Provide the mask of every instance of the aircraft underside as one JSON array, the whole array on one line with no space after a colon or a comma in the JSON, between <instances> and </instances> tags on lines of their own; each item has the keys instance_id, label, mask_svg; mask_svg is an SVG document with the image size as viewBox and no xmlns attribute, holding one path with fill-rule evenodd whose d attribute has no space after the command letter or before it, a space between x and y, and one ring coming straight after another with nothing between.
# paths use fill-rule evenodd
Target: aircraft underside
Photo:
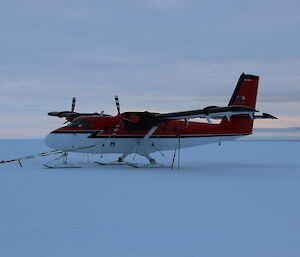
<instances>
[{"instance_id":1,"label":"aircraft underside","mask_svg":"<svg viewBox=\"0 0 300 257\"><path fill-rule=\"evenodd\" d=\"M142 142L142 136L127 136L107 137L89 138L84 134L49 134L45 140L47 144L56 149L66 151L73 149L74 152L97 153L101 154L106 153L129 153L148 154L159 151L164 151L173 150L177 147L183 148L194 147L200 145L214 143L223 141L234 140L244 135L196 135L187 135L164 137L154 136L143 142ZM83 148L85 149L78 149Z\"/></svg>"}]
</instances>

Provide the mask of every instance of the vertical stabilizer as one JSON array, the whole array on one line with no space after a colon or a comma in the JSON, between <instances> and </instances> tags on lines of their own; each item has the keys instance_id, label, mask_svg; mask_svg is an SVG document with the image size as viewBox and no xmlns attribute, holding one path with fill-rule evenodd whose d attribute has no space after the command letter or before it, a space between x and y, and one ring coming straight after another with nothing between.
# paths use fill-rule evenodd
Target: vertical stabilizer
<instances>
[{"instance_id":1,"label":"vertical stabilizer","mask_svg":"<svg viewBox=\"0 0 300 257\"><path fill-rule=\"evenodd\" d=\"M246 106L255 109L256 105L257 92L258 88L259 77L254 75L246 74L242 73L240 77L237 84L232 96L229 102L228 106ZM231 133L242 134L251 134L253 129L253 119L248 115L233 115L229 121L225 118L223 118L223 124L228 127L228 128Z\"/></svg>"},{"instance_id":2,"label":"vertical stabilizer","mask_svg":"<svg viewBox=\"0 0 300 257\"><path fill-rule=\"evenodd\" d=\"M258 87L259 77L254 75L246 74L242 73L240 77L237 84L233 94L229 102L228 106L233 105L240 105L250 107L254 109L255 109L256 103L257 91Z\"/></svg>"}]
</instances>

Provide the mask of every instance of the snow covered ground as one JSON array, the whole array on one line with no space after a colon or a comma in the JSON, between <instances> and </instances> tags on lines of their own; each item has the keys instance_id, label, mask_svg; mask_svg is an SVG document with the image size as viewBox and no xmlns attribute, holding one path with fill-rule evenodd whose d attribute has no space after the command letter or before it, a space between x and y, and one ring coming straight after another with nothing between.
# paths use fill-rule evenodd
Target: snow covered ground
<instances>
[{"instance_id":1,"label":"snow covered ground","mask_svg":"<svg viewBox=\"0 0 300 257\"><path fill-rule=\"evenodd\" d=\"M19 257L76 257L113 256L143 257L153 256L174 257L178 256L197 257L264 256L281 257L300 256L300 174L299 141L261 141L240 141L223 143L220 147L216 144L181 150L181 169L137 169L130 167L99 167L80 163L86 168L78 169L46 169L41 166L50 158L42 158L25 161L21 169L17 163L0 164L0 256ZM0 140L0 159L4 160L49 150L41 140ZM158 154L154 157L166 164L170 164L173 153L167 153L166 160ZM73 160L85 161L87 157L73 153ZM104 160L114 158L110 156ZM91 160L98 159L92 156Z\"/></svg>"}]
</instances>

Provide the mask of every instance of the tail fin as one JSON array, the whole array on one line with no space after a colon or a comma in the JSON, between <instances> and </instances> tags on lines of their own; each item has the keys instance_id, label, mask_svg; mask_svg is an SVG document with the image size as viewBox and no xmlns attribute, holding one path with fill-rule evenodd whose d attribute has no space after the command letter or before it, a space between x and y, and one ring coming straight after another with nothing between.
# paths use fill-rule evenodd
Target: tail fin
<instances>
[{"instance_id":1,"label":"tail fin","mask_svg":"<svg viewBox=\"0 0 300 257\"><path fill-rule=\"evenodd\" d=\"M242 73L239 79L235 89L231 98L229 102L228 106L237 105L250 107L255 109L259 78L258 76L247 74ZM253 120L247 115L237 115L232 117L229 122L225 117L222 122L228 129L231 133L244 134L251 134L253 129Z\"/></svg>"},{"instance_id":2,"label":"tail fin","mask_svg":"<svg viewBox=\"0 0 300 257\"><path fill-rule=\"evenodd\" d=\"M259 77L254 75L246 74L242 73L239 79L233 94L229 102L228 106L233 105L240 105L250 107L254 109L255 109L256 103L257 91L258 87Z\"/></svg>"}]
</instances>

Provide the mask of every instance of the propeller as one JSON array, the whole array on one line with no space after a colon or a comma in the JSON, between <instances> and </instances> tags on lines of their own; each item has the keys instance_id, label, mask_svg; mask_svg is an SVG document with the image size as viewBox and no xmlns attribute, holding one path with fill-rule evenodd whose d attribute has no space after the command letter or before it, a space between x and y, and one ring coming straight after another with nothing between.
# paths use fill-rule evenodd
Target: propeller
<instances>
[{"instance_id":1,"label":"propeller","mask_svg":"<svg viewBox=\"0 0 300 257\"><path fill-rule=\"evenodd\" d=\"M58 117L63 118L63 117L67 119L67 120L64 124L68 122L69 120L70 122L70 117L72 117L78 113L74 112L76 103L76 97L74 97L73 96L72 101L71 111L52 112L49 112L48 115L50 116L54 116Z\"/></svg>"},{"instance_id":2,"label":"propeller","mask_svg":"<svg viewBox=\"0 0 300 257\"><path fill-rule=\"evenodd\" d=\"M76 97L73 97L72 100L72 104L71 113L73 113L75 109L76 99Z\"/></svg>"},{"instance_id":3,"label":"propeller","mask_svg":"<svg viewBox=\"0 0 300 257\"><path fill-rule=\"evenodd\" d=\"M117 95L115 95L115 101L118 113L119 115L120 113L120 106L119 99Z\"/></svg>"}]
</instances>

